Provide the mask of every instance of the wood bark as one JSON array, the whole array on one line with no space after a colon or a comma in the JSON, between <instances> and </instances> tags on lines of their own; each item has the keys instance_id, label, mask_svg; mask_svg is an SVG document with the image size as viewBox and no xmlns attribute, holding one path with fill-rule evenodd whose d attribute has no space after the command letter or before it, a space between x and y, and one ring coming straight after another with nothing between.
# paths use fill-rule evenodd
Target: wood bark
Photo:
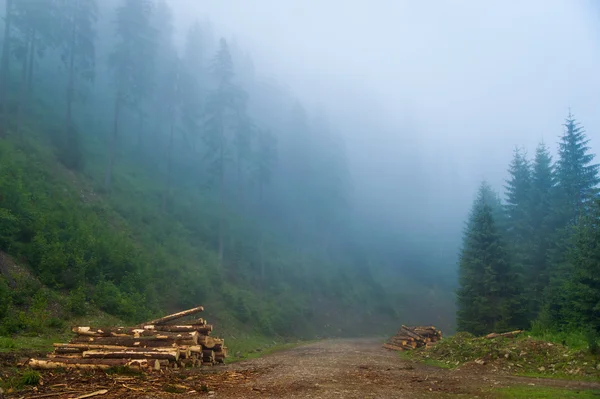
<instances>
[{"instance_id":1,"label":"wood bark","mask_svg":"<svg viewBox=\"0 0 600 399\"><path fill-rule=\"evenodd\" d=\"M487 335L486 336L487 339L490 339L498 337L510 338L514 338L515 337L523 332L522 330L516 330L514 331L502 333L491 333Z\"/></svg>"},{"instance_id":2,"label":"wood bark","mask_svg":"<svg viewBox=\"0 0 600 399\"><path fill-rule=\"evenodd\" d=\"M142 359L133 361L126 359L93 359L71 358L57 358L59 357L50 360L44 359L30 359L27 363L28 366L34 369L54 369L58 368L71 369L91 369L106 370L112 367L122 366L137 367L147 367L148 363L145 359Z\"/></svg>"},{"instance_id":3,"label":"wood bark","mask_svg":"<svg viewBox=\"0 0 600 399\"><path fill-rule=\"evenodd\" d=\"M215 338L208 336L200 336L198 339L198 343L204 347L208 349L212 349L216 347L217 347L221 348L224 344L224 340L222 339Z\"/></svg>"},{"instance_id":4,"label":"wood bark","mask_svg":"<svg viewBox=\"0 0 600 399\"><path fill-rule=\"evenodd\" d=\"M198 332L203 334L210 333L213 329L212 325L205 325L207 326L201 325L155 325L151 326L145 326L144 328L148 330L153 330L161 332Z\"/></svg>"},{"instance_id":5,"label":"wood bark","mask_svg":"<svg viewBox=\"0 0 600 399\"><path fill-rule=\"evenodd\" d=\"M100 359L156 359L163 360L178 361L180 356L180 350L158 351L150 351L149 349L141 350L129 349L124 351L108 351L92 350L83 352L83 358Z\"/></svg>"},{"instance_id":6,"label":"wood bark","mask_svg":"<svg viewBox=\"0 0 600 399\"><path fill-rule=\"evenodd\" d=\"M168 323L170 321L174 320L195 314L205 311L203 306L199 306L194 308L183 311L165 316L160 318L143 323L141 326L148 325L159 325Z\"/></svg>"}]
</instances>

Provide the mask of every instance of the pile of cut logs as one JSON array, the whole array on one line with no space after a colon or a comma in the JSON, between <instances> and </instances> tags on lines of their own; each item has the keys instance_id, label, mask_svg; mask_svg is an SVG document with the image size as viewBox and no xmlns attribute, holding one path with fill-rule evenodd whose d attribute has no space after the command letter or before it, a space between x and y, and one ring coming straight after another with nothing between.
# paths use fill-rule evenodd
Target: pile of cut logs
<instances>
[{"instance_id":1,"label":"pile of cut logs","mask_svg":"<svg viewBox=\"0 0 600 399\"><path fill-rule=\"evenodd\" d=\"M387 349L400 351L409 350L425 346L428 347L434 344L438 341L442 339L442 332L433 326L423 326L409 327L402 325L399 331L382 346Z\"/></svg>"},{"instance_id":2,"label":"pile of cut logs","mask_svg":"<svg viewBox=\"0 0 600 399\"><path fill-rule=\"evenodd\" d=\"M195 308L173 314L132 327L119 327L96 329L89 327L75 327L71 330L78 335L68 343L54 343L54 351L44 359L30 359L27 363L29 367L40 369L66 368L87 369L106 369L121 366L143 369L155 369L189 367L222 363L227 355L227 349L224 345L224 340L209 336L213 328L202 318L182 323L182 318L204 311L203 306Z\"/></svg>"}]
</instances>

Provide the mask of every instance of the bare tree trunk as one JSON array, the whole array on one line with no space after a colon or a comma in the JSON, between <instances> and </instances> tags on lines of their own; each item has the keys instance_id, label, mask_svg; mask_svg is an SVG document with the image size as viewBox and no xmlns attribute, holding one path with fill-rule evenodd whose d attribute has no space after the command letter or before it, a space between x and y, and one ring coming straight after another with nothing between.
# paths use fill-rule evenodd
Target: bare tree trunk
<instances>
[{"instance_id":1,"label":"bare tree trunk","mask_svg":"<svg viewBox=\"0 0 600 399\"><path fill-rule=\"evenodd\" d=\"M2 123L0 134L5 135L8 129L8 117L9 113L8 106L8 92L10 69L10 53L11 39L10 35L12 19L12 8L13 0L6 0L5 17L4 42L3 42L1 63L0 72L0 101L2 116L1 125Z\"/></svg>"},{"instance_id":2,"label":"bare tree trunk","mask_svg":"<svg viewBox=\"0 0 600 399\"><path fill-rule=\"evenodd\" d=\"M225 173L224 168L224 134L222 122L222 115L219 116L220 138L220 150L219 159L220 167L219 174L220 172L219 183L219 224L218 228L219 232L219 265L222 269L223 264L224 250L224 208L224 177Z\"/></svg>"},{"instance_id":3,"label":"bare tree trunk","mask_svg":"<svg viewBox=\"0 0 600 399\"><path fill-rule=\"evenodd\" d=\"M72 106L74 94L75 86L74 66L75 62L75 47L76 33L75 24L73 24L72 30L70 55L69 66L69 70L67 92L67 104L66 127L66 136L69 141L72 133Z\"/></svg>"},{"instance_id":4,"label":"bare tree trunk","mask_svg":"<svg viewBox=\"0 0 600 399\"><path fill-rule=\"evenodd\" d=\"M163 195L163 199L162 208L163 213L166 212L166 207L167 201L170 191L171 180L172 166L172 156L174 136L174 124L175 126L174 117L174 111L175 110L171 109L170 126L170 134L169 143L167 151L167 179L165 191Z\"/></svg>"},{"instance_id":5,"label":"bare tree trunk","mask_svg":"<svg viewBox=\"0 0 600 399\"><path fill-rule=\"evenodd\" d=\"M144 121L145 116L143 111L142 109L139 113L139 118L138 137L138 141L137 146L138 144L138 149L142 150L142 144L144 128L144 124L145 120Z\"/></svg>"},{"instance_id":6,"label":"bare tree trunk","mask_svg":"<svg viewBox=\"0 0 600 399\"><path fill-rule=\"evenodd\" d=\"M22 130L23 116L26 100L27 86L27 82L28 60L29 49L32 44L31 42L32 34L33 30L30 30L27 35L26 46L23 59L21 78L19 94L18 108L17 113L17 119L16 130L18 135L22 138Z\"/></svg>"},{"instance_id":7,"label":"bare tree trunk","mask_svg":"<svg viewBox=\"0 0 600 399\"><path fill-rule=\"evenodd\" d=\"M112 170L114 162L116 155L116 148L118 133L119 123L119 119L121 108L121 94L119 91L116 96L114 110L113 132L112 137L110 141L109 152L109 157L105 177L105 188L110 191L112 176Z\"/></svg>"},{"instance_id":8,"label":"bare tree trunk","mask_svg":"<svg viewBox=\"0 0 600 399\"><path fill-rule=\"evenodd\" d=\"M35 54L36 36L36 32L35 28L33 28L30 47L29 50L29 60L27 84L27 94L28 98L31 98L33 78L33 74Z\"/></svg>"}]
</instances>

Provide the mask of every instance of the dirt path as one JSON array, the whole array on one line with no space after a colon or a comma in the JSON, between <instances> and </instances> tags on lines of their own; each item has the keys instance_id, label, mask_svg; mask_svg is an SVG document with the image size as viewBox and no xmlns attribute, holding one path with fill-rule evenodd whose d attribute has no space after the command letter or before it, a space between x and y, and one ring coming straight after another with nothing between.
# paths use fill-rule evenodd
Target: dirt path
<instances>
[{"instance_id":1,"label":"dirt path","mask_svg":"<svg viewBox=\"0 0 600 399\"><path fill-rule=\"evenodd\" d=\"M145 399L200 398L238 399L251 398L345 398L349 399L358 398L497 398L499 394L492 392L493 388L514 385L531 385L600 390L600 383L524 378L495 373L487 367L473 363L456 370L447 370L402 360L396 353L383 349L378 341L353 339L349 340L326 340L271 354L257 359L231 364L199 369L182 369L165 372L136 375L108 374L101 371L64 371L52 370L44 371L39 385L28 387L21 391L7 392L6 398L44 398L69 399L100 390L107 390L99 399L118 399L141 398ZM0 358L0 380L10 380L18 354L7 354Z\"/></svg>"},{"instance_id":2,"label":"dirt path","mask_svg":"<svg viewBox=\"0 0 600 399\"><path fill-rule=\"evenodd\" d=\"M269 355L264 357L227 366L230 371L243 373L252 376L237 384L225 386L210 395L219 398L386 398L462 397L494 398L491 388L520 384L555 386L574 388L600 389L600 383L592 383L525 378L491 374L483 368L479 369L445 370L401 360L396 353L385 350L377 340L328 340Z\"/></svg>"}]
</instances>

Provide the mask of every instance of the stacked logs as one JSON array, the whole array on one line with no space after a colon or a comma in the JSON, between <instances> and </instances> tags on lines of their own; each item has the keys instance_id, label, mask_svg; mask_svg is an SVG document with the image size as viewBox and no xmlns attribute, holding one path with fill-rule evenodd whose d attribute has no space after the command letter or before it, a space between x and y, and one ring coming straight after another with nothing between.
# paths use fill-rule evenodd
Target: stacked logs
<instances>
[{"instance_id":1,"label":"stacked logs","mask_svg":"<svg viewBox=\"0 0 600 399\"><path fill-rule=\"evenodd\" d=\"M224 345L224 340L209 336L214 328L201 318L184 323L180 319L204 311L203 306L170 315L132 327L119 327L96 329L89 327L75 327L71 330L78 335L68 343L54 343L54 352L48 355L46 359L30 359L27 364L31 367L40 369L63 368L92 369L107 369L120 366L159 370L163 368L193 367L202 365L211 366L217 363L223 363L227 355L227 349Z\"/></svg>"},{"instance_id":2,"label":"stacked logs","mask_svg":"<svg viewBox=\"0 0 600 399\"><path fill-rule=\"evenodd\" d=\"M442 339L442 332L433 326L423 326L409 327L402 325L399 331L383 345L384 348L399 351L410 350L425 346L428 347L434 344L438 341Z\"/></svg>"}]
</instances>

